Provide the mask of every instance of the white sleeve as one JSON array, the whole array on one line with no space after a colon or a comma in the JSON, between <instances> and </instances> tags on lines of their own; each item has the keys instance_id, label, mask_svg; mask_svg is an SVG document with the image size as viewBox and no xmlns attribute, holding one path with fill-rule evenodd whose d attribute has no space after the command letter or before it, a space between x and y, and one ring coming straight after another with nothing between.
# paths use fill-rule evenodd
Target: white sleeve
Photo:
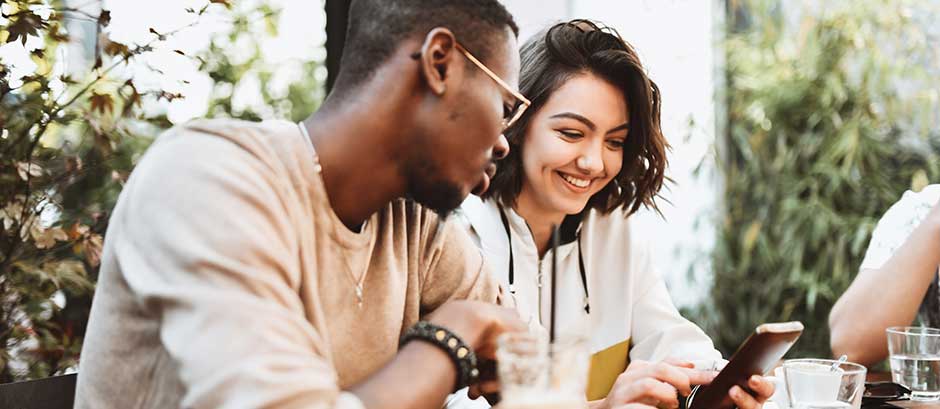
<instances>
[{"instance_id":1,"label":"white sleeve","mask_svg":"<svg viewBox=\"0 0 940 409\"><path fill-rule=\"evenodd\" d=\"M657 361L669 358L675 358L692 361L707 360L717 361L721 359L721 353L715 349L712 341L698 326L682 317L672 302L664 283L660 279L635 306L632 333L633 346L630 352L630 358Z\"/></svg>"},{"instance_id":2,"label":"white sleeve","mask_svg":"<svg viewBox=\"0 0 940 409\"><path fill-rule=\"evenodd\" d=\"M640 269L633 273L641 278L637 289L634 293L637 297L633 307L633 312L631 333L632 347L630 353L631 360L637 359L659 361L668 358L676 358L691 361L721 361L721 353L715 349L712 341L699 327L683 317L673 303L664 281L652 265L649 246L637 245L634 249L633 256L638 258L639 262L633 265Z\"/></svg>"},{"instance_id":3,"label":"white sleeve","mask_svg":"<svg viewBox=\"0 0 940 409\"><path fill-rule=\"evenodd\" d=\"M873 269L880 268L906 240L926 217L937 200L930 200L932 186L919 193L911 191L905 192L900 200L890 207L877 224L873 232L867 251L859 269Z\"/></svg>"}]
</instances>

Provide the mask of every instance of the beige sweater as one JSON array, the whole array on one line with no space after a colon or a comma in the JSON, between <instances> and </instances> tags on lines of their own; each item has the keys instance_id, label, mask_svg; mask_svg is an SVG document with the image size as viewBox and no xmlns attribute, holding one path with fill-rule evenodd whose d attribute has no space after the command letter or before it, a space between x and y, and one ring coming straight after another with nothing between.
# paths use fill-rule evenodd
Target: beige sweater
<instances>
[{"instance_id":1,"label":"beige sweater","mask_svg":"<svg viewBox=\"0 0 940 409\"><path fill-rule=\"evenodd\" d=\"M81 357L76 400L76 408L358 408L362 402L341 390L362 380L393 358L401 332L449 299L497 300L497 285L482 269L482 256L460 227L407 200L396 200L369 219L361 233L352 232L339 221L330 206L309 140L303 138L296 124L285 122L250 123L227 120L194 122L167 132L154 143L131 176L111 217L95 299ZM365 269L364 302L358 309L354 282Z\"/></svg>"}]
</instances>

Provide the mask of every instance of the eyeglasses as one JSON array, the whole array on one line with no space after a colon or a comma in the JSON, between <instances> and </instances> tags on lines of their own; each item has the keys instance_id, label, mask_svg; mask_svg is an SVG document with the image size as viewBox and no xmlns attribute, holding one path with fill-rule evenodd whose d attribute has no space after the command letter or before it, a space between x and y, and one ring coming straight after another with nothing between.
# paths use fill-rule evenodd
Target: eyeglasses
<instances>
[{"instance_id":1,"label":"eyeglasses","mask_svg":"<svg viewBox=\"0 0 940 409\"><path fill-rule=\"evenodd\" d=\"M484 64L474 56L464 47L459 43L457 43L457 48L461 53L507 92L517 100L513 106L504 106L503 127L503 131L513 125L524 113L531 103L525 96L514 90L504 81Z\"/></svg>"}]
</instances>

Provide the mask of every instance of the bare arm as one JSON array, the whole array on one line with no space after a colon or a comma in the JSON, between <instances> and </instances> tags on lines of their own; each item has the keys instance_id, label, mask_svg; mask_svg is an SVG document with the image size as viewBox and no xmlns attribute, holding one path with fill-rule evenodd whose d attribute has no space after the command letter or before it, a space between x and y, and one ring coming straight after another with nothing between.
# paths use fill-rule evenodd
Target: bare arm
<instances>
[{"instance_id":1,"label":"bare arm","mask_svg":"<svg viewBox=\"0 0 940 409\"><path fill-rule=\"evenodd\" d=\"M439 408L447 395L453 388L456 378L454 366L445 352L430 344L422 342L411 342L402 349L392 362L370 378L352 388L351 392L358 396L366 408Z\"/></svg>"},{"instance_id":2,"label":"bare arm","mask_svg":"<svg viewBox=\"0 0 940 409\"><path fill-rule=\"evenodd\" d=\"M419 408L436 409L442 406L447 395L452 392L456 381L456 369L447 354L437 347L423 341L411 341L403 347L393 361L378 372L350 390L370 409L394 409ZM506 331L524 331L526 327L514 310L482 302L466 301L454 301L445 304L430 316L430 321L449 329L459 336L475 350L480 359L494 359L497 336Z\"/></svg>"},{"instance_id":3,"label":"bare arm","mask_svg":"<svg viewBox=\"0 0 940 409\"><path fill-rule=\"evenodd\" d=\"M909 325L914 319L928 287L937 273L937 267L940 263L940 202L932 208L927 217L883 266L876 269L862 269L854 281L833 307L829 317L831 333L831 346L834 355L847 354L849 360L867 365L875 364L887 356L885 328L892 326Z\"/></svg>"}]
</instances>

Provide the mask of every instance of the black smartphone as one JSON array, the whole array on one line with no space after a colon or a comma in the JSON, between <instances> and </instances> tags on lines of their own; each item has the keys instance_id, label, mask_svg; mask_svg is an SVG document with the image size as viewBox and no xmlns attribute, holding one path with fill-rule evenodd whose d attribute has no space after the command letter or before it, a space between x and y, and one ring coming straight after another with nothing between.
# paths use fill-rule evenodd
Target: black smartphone
<instances>
[{"instance_id":1,"label":"black smartphone","mask_svg":"<svg viewBox=\"0 0 940 409\"><path fill-rule=\"evenodd\" d=\"M748 379L754 375L762 375L773 369L800 336L804 328L801 322L794 321L782 323L768 323L758 326L753 334L749 336L731 357L728 363L719 373L710 384L699 387L687 400L687 408L692 409L734 409L734 404L728 394L729 390L736 384L746 391L751 391L747 386Z\"/></svg>"}]
</instances>

